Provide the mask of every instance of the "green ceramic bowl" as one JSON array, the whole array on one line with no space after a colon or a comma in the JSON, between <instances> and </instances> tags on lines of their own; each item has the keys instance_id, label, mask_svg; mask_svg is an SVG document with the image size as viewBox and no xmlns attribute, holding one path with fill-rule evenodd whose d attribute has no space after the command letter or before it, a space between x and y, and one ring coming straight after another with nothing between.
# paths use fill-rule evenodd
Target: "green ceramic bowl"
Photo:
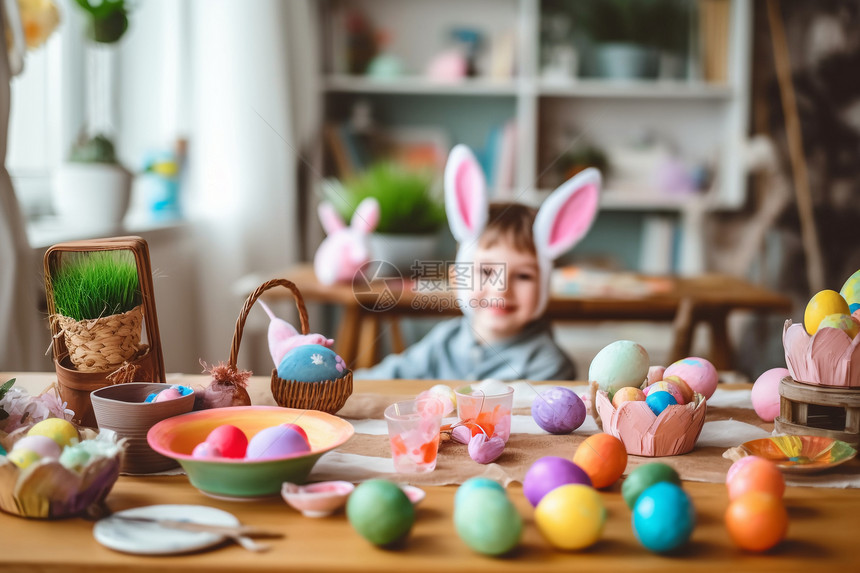
<instances>
[{"instance_id":1,"label":"green ceramic bowl","mask_svg":"<svg viewBox=\"0 0 860 573\"><path fill-rule=\"evenodd\" d=\"M152 449L163 455L177 460L185 471L192 485L211 497L246 499L280 494L283 482L304 483L317 460L325 453L345 443L355 433L352 425L337 416L318 411L265 406L247 406L210 409L169 418L154 425L147 434L147 441ZM191 454L195 446L204 441L213 429L224 424L234 425L242 430L250 440L260 430L286 423L297 423L307 432L311 453L256 461L237 459L195 459Z\"/></svg>"}]
</instances>

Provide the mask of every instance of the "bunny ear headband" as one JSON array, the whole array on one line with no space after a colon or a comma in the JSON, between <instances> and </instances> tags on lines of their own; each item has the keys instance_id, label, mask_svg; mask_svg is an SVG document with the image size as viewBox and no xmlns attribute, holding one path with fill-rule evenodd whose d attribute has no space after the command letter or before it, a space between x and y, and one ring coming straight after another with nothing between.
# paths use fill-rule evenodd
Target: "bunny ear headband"
<instances>
[{"instance_id":1,"label":"bunny ear headband","mask_svg":"<svg viewBox=\"0 0 860 573\"><path fill-rule=\"evenodd\" d=\"M588 231L597 213L601 183L601 174L596 168L588 168L562 184L550 194L540 207L533 226L533 232L540 274L540 299L533 319L541 316L547 304L549 289L549 282L553 261L580 241ZM444 177L446 213L452 233L459 245L456 262L471 265L481 232L486 228L489 207L485 179L482 170L470 149L464 145L457 145L452 149L446 165ZM468 304L468 292L461 289L457 294L463 313L469 315L472 311Z\"/></svg>"}]
</instances>

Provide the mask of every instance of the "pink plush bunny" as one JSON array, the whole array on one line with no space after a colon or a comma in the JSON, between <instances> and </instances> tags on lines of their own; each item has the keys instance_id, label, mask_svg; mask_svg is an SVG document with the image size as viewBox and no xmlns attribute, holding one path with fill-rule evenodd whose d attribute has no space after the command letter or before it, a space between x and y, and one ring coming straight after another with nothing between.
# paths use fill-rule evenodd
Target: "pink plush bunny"
<instances>
[{"instance_id":1,"label":"pink plush bunny","mask_svg":"<svg viewBox=\"0 0 860 573\"><path fill-rule=\"evenodd\" d=\"M534 318L542 315L548 300L550 276L554 260L571 248L585 236L597 214L601 181L600 172L594 168L588 168L563 183L546 198L539 209L533 227L533 233L540 272L541 296ZM481 168L470 149L464 145L457 145L451 151L445 169L445 207L451 231L459 246L456 258L457 263L472 264L479 237L488 223L488 201L485 178ZM467 316L473 310L468 303L469 292L460 288L456 293L460 301L460 307Z\"/></svg>"},{"instance_id":2,"label":"pink plush bunny","mask_svg":"<svg viewBox=\"0 0 860 573\"><path fill-rule=\"evenodd\" d=\"M268 342L270 353L276 367L280 365L281 360L289 351L298 346L311 344L324 346L330 348L335 341L319 334L300 335L294 327L283 319L278 318L262 300L256 301L269 316L270 320L268 331Z\"/></svg>"},{"instance_id":3,"label":"pink plush bunny","mask_svg":"<svg viewBox=\"0 0 860 573\"><path fill-rule=\"evenodd\" d=\"M314 270L318 280L325 285L351 281L357 270L370 260L370 256L368 235L376 228L379 220L379 204L375 198L366 198L359 204L348 228L344 223L331 204L325 201L321 202L318 208L319 217L327 235L315 253L314 262Z\"/></svg>"}]
</instances>

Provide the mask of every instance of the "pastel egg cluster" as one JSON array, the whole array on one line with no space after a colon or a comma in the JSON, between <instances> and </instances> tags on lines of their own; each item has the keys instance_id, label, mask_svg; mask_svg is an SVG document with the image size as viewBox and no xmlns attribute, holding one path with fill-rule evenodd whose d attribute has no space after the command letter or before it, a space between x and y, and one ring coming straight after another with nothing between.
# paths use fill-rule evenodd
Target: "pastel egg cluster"
<instances>
[{"instance_id":1,"label":"pastel egg cluster","mask_svg":"<svg viewBox=\"0 0 860 573\"><path fill-rule=\"evenodd\" d=\"M176 384L157 392L150 393L144 400L145 403L157 403L175 399L192 394L193 390L188 387Z\"/></svg>"},{"instance_id":2,"label":"pastel egg cluster","mask_svg":"<svg viewBox=\"0 0 860 573\"><path fill-rule=\"evenodd\" d=\"M758 552L767 550L778 544L786 536L788 525L788 514L783 503L785 484L781 472L771 461L755 456L747 456L736 461L727 472L726 481L730 502L724 518L727 529L732 540L737 546L750 551Z\"/></svg>"},{"instance_id":3,"label":"pastel egg cluster","mask_svg":"<svg viewBox=\"0 0 860 573\"><path fill-rule=\"evenodd\" d=\"M70 422L60 418L48 418L37 423L28 430L27 435L16 442L7 455L7 459L19 468L24 469L43 460L59 460L65 448L79 443L80 437L77 428Z\"/></svg>"},{"instance_id":4,"label":"pastel egg cluster","mask_svg":"<svg viewBox=\"0 0 860 573\"><path fill-rule=\"evenodd\" d=\"M860 332L860 288L860 269L848 278L839 292L828 289L823 290L815 294L809 301L805 309L803 322L806 332L811 336L815 335L821 328L833 328L843 331L852 339Z\"/></svg>"},{"instance_id":5,"label":"pastel egg cluster","mask_svg":"<svg viewBox=\"0 0 860 573\"><path fill-rule=\"evenodd\" d=\"M192 452L193 457L201 459L215 459L224 458L231 459L262 460L280 458L307 453L311 451L307 435L303 428L295 424L288 423L265 428L254 434L250 440L240 428L228 424L220 425L212 430L204 441L197 445Z\"/></svg>"}]
</instances>

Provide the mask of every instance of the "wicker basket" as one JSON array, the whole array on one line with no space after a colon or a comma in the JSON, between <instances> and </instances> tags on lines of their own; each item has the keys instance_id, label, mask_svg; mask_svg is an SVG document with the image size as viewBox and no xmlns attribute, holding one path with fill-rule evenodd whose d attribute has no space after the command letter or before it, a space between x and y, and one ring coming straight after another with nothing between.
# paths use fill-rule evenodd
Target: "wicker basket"
<instances>
[{"instance_id":1,"label":"wicker basket","mask_svg":"<svg viewBox=\"0 0 860 573\"><path fill-rule=\"evenodd\" d=\"M282 407L317 410L333 414L342 408L353 389L353 378L351 370L338 379L318 382L305 382L281 379L274 368L271 375L271 390L276 403ZM231 347L229 366L236 370L239 348L246 319L255 302L265 291L277 286L283 286L292 292L298 309L302 334L309 334L309 326L306 309L303 297L295 284L286 279L275 279L266 282L249 295L237 320Z\"/></svg>"}]
</instances>

